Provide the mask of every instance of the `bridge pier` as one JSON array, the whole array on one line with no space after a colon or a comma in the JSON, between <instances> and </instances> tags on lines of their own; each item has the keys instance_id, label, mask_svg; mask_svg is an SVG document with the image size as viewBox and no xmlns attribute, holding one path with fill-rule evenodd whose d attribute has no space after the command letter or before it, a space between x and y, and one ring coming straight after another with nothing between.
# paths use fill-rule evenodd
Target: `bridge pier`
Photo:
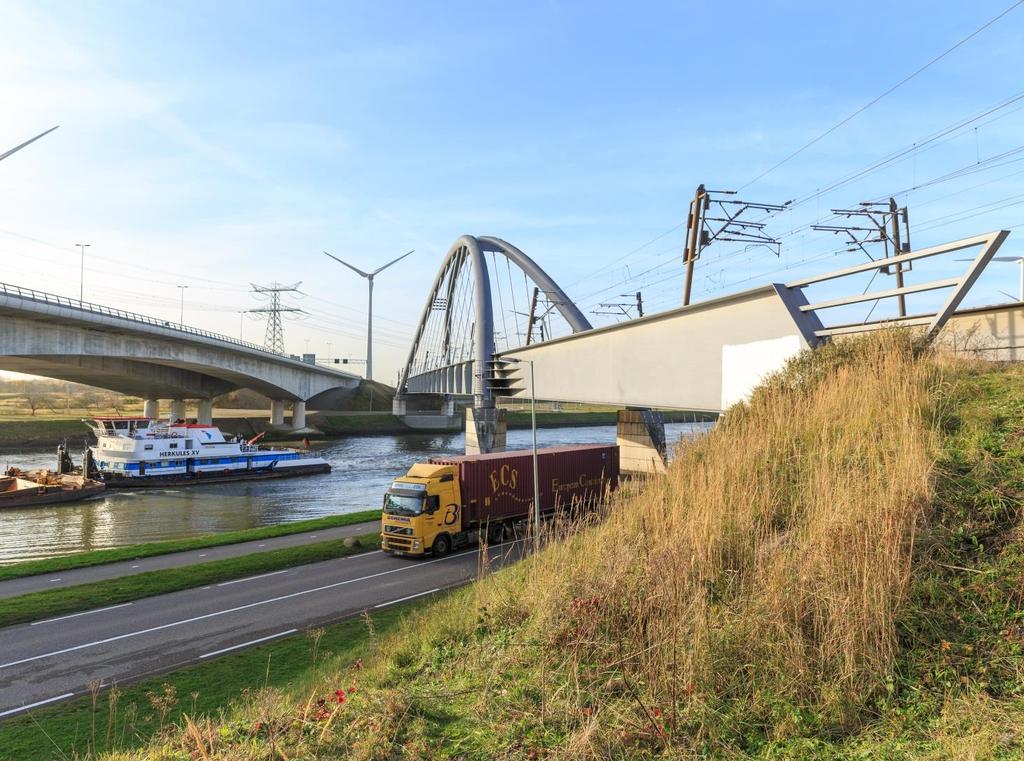
<instances>
[{"instance_id":1,"label":"bridge pier","mask_svg":"<svg viewBox=\"0 0 1024 761\"><path fill-rule=\"evenodd\" d=\"M272 400L271 405L271 413L270 424L277 426L283 425L284 421L284 400Z\"/></svg>"},{"instance_id":2,"label":"bridge pier","mask_svg":"<svg viewBox=\"0 0 1024 761\"><path fill-rule=\"evenodd\" d=\"M204 425L212 425L213 421L213 401L208 399L200 399L198 402L197 423Z\"/></svg>"},{"instance_id":3,"label":"bridge pier","mask_svg":"<svg viewBox=\"0 0 1024 761\"><path fill-rule=\"evenodd\" d=\"M404 417L407 413L407 406L406 399L397 394L393 397L392 410L392 415L399 417Z\"/></svg>"},{"instance_id":4,"label":"bridge pier","mask_svg":"<svg viewBox=\"0 0 1024 761\"><path fill-rule=\"evenodd\" d=\"M473 407L466 407L466 440L465 450L467 455L476 454L484 454L494 452L502 452L506 450L507 423L507 413L505 409Z\"/></svg>"},{"instance_id":5,"label":"bridge pier","mask_svg":"<svg viewBox=\"0 0 1024 761\"><path fill-rule=\"evenodd\" d=\"M305 428L306 424L306 402L301 400L297 400L293 402L291 427L296 430Z\"/></svg>"},{"instance_id":6,"label":"bridge pier","mask_svg":"<svg viewBox=\"0 0 1024 761\"><path fill-rule=\"evenodd\" d=\"M155 419L159 419L159 400L155 399L146 399L144 402L143 415L148 418Z\"/></svg>"},{"instance_id":7,"label":"bridge pier","mask_svg":"<svg viewBox=\"0 0 1024 761\"><path fill-rule=\"evenodd\" d=\"M186 409L184 399L171 399L170 416L171 422L174 422L185 419Z\"/></svg>"},{"instance_id":8,"label":"bridge pier","mask_svg":"<svg viewBox=\"0 0 1024 761\"><path fill-rule=\"evenodd\" d=\"M620 452L620 470L633 474L664 474L666 470L666 440L662 415L658 412L647 409L618 410L617 421L616 442Z\"/></svg>"}]
</instances>

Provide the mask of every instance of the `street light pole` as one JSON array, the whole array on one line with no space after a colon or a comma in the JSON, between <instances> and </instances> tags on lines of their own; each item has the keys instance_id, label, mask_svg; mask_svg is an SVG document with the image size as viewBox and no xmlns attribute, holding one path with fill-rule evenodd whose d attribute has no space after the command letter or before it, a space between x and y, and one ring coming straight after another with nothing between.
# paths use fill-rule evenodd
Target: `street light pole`
<instances>
[{"instance_id":1,"label":"street light pole","mask_svg":"<svg viewBox=\"0 0 1024 761\"><path fill-rule=\"evenodd\" d=\"M534 522L534 553L540 550L540 532L541 528L540 509L539 469L538 462L537 435L535 383L534 360L507 357L508 360L517 363L529 362L530 368L531 418L532 440L532 460L534 495Z\"/></svg>"},{"instance_id":2,"label":"street light pole","mask_svg":"<svg viewBox=\"0 0 1024 761\"><path fill-rule=\"evenodd\" d=\"M184 327L183 317L184 299L184 291L190 286L186 285L176 285L180 292L180 307L179 326Z\"/></svg>"},{"instance_id":3,"label":"street light pole","mask_svg":"<svg viewBox=\"0 0 1024 761\"><path fill-rule=\"evenodd\" d=\"M81 255L80 276L80 302L84 302L84 264L85 248L90 247L91 244L85 243L76 243L75 245L80 248Z\"/></svg>"}]
</instances>

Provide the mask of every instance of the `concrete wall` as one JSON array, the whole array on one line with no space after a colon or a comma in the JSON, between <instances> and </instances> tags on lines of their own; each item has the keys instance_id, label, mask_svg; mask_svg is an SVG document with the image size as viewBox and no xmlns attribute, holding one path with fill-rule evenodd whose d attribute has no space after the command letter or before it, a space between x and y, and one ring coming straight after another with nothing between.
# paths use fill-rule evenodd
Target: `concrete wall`
<instances>
[{"instance_id":1,"label":"concrete wall","mask_svg":"<svg viewBox=\"0 0 1024 761\"><path fill-rule=\"evenodd\" d=\"M954 315L949 321L939 337L939 343L950 348L989 360L1014 361L1024 360L1024 304L1016 303L1004 306L965 310Z\"/></svg>"},{"instance_id":2,"label":"concrete wall","mask_svg":"<svg viewBox=\"0 0 1024 761\"><path fill-rule=\"evenodd\" d=\"M723 410L723 390L727 388L726 403L743 398L765 373L776 369L785 358L807 346L815 317L800 315L793 300L803 296L778 286L770 286L681 308L507 352L507 356L535 361L537 398L552 401L572 401L619 406L655 407L715 411ZM529 365L521 362L515 369L519 387L528 395Z\"/></svg>"}]
</instances>

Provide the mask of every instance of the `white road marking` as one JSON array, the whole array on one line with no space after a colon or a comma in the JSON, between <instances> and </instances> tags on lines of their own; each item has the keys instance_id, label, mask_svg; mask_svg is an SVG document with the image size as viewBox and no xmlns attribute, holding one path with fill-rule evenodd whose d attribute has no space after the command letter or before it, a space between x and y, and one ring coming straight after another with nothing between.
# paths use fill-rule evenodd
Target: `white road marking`
<instances>
[{"instance_id":1,"label":"white road marking","mask_svg":"<svg viewBox=\"0 0 1024 761\"><path fill-rule=\"evenodd\" d=\"M3 717L44 705L72 697L75 693L67 693L62 695L46 699L1 712L0 713L0 717Z\"/></svg>"},{"instance_id":2,"label":"white road marking","mask_svg":"<svg viewBox=\"0 0 1024 761\"><path fill-rule=\"evenodd\" d=\"M132 569L136 569L139 568L139 565L132 565L131 567Z\"/></svg>"},{"instance_id":3,"label":"white road marking","mask_svg":"<svg viewBox=\"0 0 1024 761\"><path fill-rule=\"evenodd\" d=\"M285 573L293 569L285 569L274 572L270 572L265 574L233 580L217 584L216 586L220 587L233 584L245 582L277 575Z\"/></svg>"},{"instance_id":4,"label":"white road marking","mask_svg":"<svg viewBox=\"0 0 1024 761\"><path fill-rule=\"evenodd\" d=\"M49 580L50 583L57 582L61 581L61 578L53 578Z\"/></svg>"},{"instance_id":5,"label":"white road marking","mask_svg":"<svg viewBox=\"0 0 1024 761\"><path fill-rule=\"evenodd\" d=\"M54 622L60 621L71 618L107 611L132 605L132 602L125 603L106 607L63 616L59 617L42 620L30 623L30 626L34 626Z\"/></svg>"},{"instance_id":6,"label":"white road marking","mask_svg":"<svg viewBox=\"0 0 1024 761\"><path fill-rule=\"evenodd\" d=\"M202 553L198 556L201 557L206 557L207 555L207 553Z\"/></svg>"},{"instance_id":7,"label":"white road marking","mask_svg":"<svg viewBox=\"0 0 1024 761\"><path fill-rule=\"evenodd\" d=\"M404 571L415 571L426 565L441 562L476 553L476 549L435 559L416 562L397 568L349 580L342 581L246 604L148 628L114 636L0 664L1 669L93 647L220 616L314 593Z\"/></svg>"},{"instance_id":8,"label":"white road marking","mask_svg":"<svg viewBox=\"0 0 1024 761\"><path fill-rule=\"evenodd\" d=\"M200 659L208 658L234 650L246 647L273 639L289 635L298 632L294 628L279 633L256 639L251 641L228 647L209 653L199 655Z\"/></svg>"},{"instance_id":9,"label":"white road marking","mask_svg":"<svg viewBox=\"0 0 1024 761\"><path fill-rule=\"evenodd\" d=\"M258 547L265 547L265 544L259 544Z\"/></svg>"},{"instance_id":10,"label":"white road marking","mask_svg":"<svg viewBox=\"0 0 1024 761\"><path fill-rule=\"evenodd\" d=\"M374 608L380 608L392 605L440 591L440 588L436 588L427 591L411 595L387 602L375 605Z\"/></svg>"}]
</instances>

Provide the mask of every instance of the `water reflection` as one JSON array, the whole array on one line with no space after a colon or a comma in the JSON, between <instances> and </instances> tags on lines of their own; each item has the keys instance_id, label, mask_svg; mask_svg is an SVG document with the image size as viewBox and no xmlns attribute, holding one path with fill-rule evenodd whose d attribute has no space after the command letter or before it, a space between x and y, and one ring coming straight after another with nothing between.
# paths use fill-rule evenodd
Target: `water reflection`
<instances>
[{"instance_id":1,"label":"water reflection","mask_svg":"<svg viewBox=\"0 0 1024 761\"><path fill-rule=\"evenodd\" d=\"M414 434L397 436L359 436L332 441L321 448L323 456L332 464L333 473L278 481L255 481L164 489L116 490L92 501L57 507L11 510L0 512L0 564L137 543L217 533L378 507L385 488L395 476L404 473L413 462L441 454L461 453L464 449L463 434ZM585 443L614 443L615 426L594 427L545 429L538 431L538 445L549 446ZM54 467L53 450L3 454L0 462L25 468ZM515 430L508 433L508 449L530 448L530 430ZM670 442L706 426L686 424L668 424L665 431Z\"/></svg>"}]
</instances>

